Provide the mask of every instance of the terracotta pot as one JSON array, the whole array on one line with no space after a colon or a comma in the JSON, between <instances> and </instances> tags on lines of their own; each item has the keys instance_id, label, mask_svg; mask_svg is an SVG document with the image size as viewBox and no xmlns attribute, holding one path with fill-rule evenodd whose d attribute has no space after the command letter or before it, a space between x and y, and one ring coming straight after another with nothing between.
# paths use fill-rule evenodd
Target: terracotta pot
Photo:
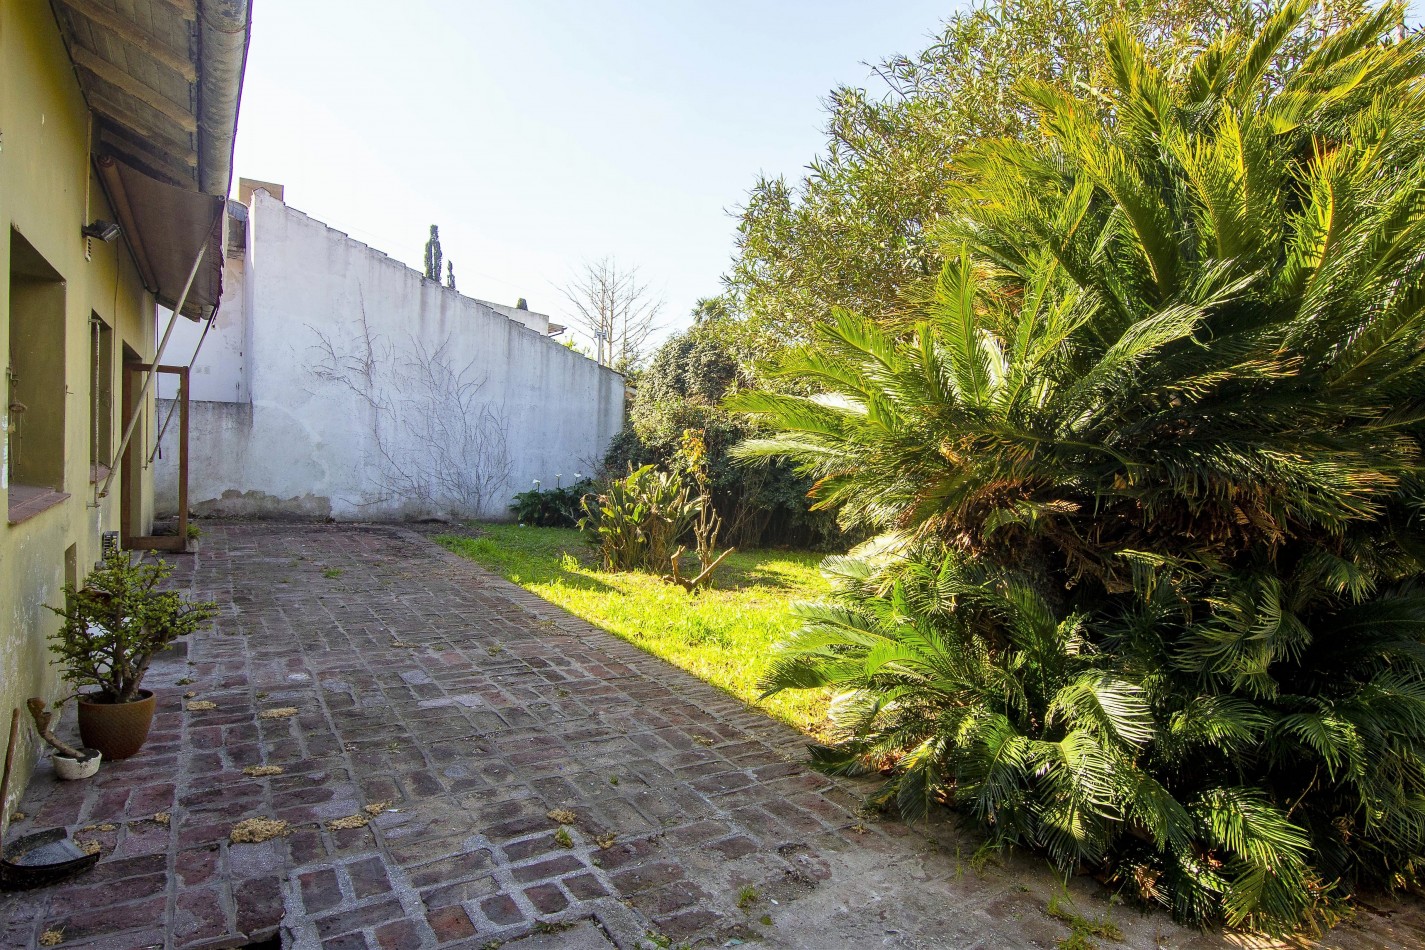
<instances>
[{"instance_id":1,"label":"terracotta pot","mask_svg":"<svg viewBox=\"0 0 1425 950\"><path fill-rule=\"evenodd\" d=\"M147 739L156 706L154 694L147 690L139 690L140 700L120 704L91 702L81 696L78 701L78 723L81 738L85 746L99 750L105 759L112 761L125 759L137 753Z\"/></svg>"},{"instance_id":2,"label":"terracotta pot","mask_svg":"<svg viewBox=\"0 0 1425 950\"><path fill-rule=\"evenodd\" d=\"M56 753L52 754L51 758L53 766L58 777L62 780L70 781L88 778L97 773L103 756L96 750L91 750L95 753L87 759L76 759Z\"/></svg>"}]
</instances>

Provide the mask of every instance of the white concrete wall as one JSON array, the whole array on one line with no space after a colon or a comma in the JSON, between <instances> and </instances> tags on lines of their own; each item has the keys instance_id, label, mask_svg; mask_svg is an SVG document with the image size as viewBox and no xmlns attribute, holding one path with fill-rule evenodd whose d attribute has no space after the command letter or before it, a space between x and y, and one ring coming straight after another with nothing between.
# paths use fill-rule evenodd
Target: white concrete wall
<instances>
[{"instance_id":1,"label":"white concrete wall","mask_svg":"<svg viewBox=\"0 0 1425 950\"><path fill-rule=\"evenodd\" d=\"M527 310L522 310L513 306L477 299L476 302L485 306L542 334L548 334L550 327L550 321L547 315L542 314Z\"/></svg>"},{"instance_id":2,"label":"white concrete wall","mask_svg":"<svg viewBox=\"0 0 1425 950\"><path fill-rule=\"evenodd\" d=\"M488 306L423 279L421 274L258 191L249 212L246 255L236 281L230 267L220 324L204 345L198 366L242 352L241 373L194 371L195 396L233 392L233 396L192 403L189 508L200 515L323 518L357 520L452 516L507 517L511 496L538 478L546 484L590 472L623 422L623 378ZM156 473L160 512L176 511L176 424L170 428ZM200 387L199 380L221 380L214 388Z\"/></svg>"},{"instance_id":3,"label":"white concrete wall","mask_svg":"<svg viewBox=\"0 0 1425 950\"><path fill-rule=\"evenodd\" d=\"M176 323L163 359L164 364L187 365L193 361L190 372L191 398L206 401L245 402L249 400L246 357L247 346L244 295L244 257L240 254L228 253L225 262L223 295L212 327L203 340L204 322L181 318ZM170 399L176 394L177 379L170 374L161 374L156 381L159 398ZM161 338L171 316L171 310L158 306L156 332ZM196 351L199 359L192 360Z\"/></svg>"}]
</instances>

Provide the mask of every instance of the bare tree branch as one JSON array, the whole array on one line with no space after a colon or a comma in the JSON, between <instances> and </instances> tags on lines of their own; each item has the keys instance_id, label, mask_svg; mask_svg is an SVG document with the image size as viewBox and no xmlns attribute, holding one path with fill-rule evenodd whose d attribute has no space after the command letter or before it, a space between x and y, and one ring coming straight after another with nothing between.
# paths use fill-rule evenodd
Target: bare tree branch
<instances>
[{"instance_id":1,"label":"bare tree branch","mask_svg":"<svg viewBox=\"0 0 1425 950\"><path fill-rule=\"evenodd\" d=\"M646 354L649 341L659 327L658 320L665 302L651 295L647 283L639 282L637 267L623 268L611 257L584 263L580 272L561 290L572 306L575 323L594 341L598 362L622 371L637 366Z\"/></svg>"}]
</instances>

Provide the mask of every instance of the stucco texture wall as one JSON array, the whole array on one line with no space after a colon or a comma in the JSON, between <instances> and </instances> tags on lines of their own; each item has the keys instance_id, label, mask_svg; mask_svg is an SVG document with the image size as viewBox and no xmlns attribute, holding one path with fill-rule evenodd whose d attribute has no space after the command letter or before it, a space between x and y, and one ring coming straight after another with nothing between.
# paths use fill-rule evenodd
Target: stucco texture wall
<instances>
[{"instance_id":1,"label":"stucco texture wall","mask_svg":"<svg viewBox=\"0 0 1425 950\"><path fill-rule=\"evenodd\" d=\"M191 398L203 401L248 402L245 356L249 343L244 334L243 263L241 255L233 256L230 251L225 263L223 294L210 331L203 339L204 322L185 319L177 320L164 357L165 364L188 365L196 351L202 358L190 370ZM160 398L171 398L178 392L176 377L163 373L155 380L155 388ZM158 326L166 327L172 312L161 305L157 308Z\"/></svg>"},{"instance_id":2,"label":"stucco texture wall","mask_svg":"<svg viewBox=\"0 0 1425 950\"><path fill-rule=\"evenodd\" d=\"M92 372L90 318L92 312L112 328L114 341L112 364L103 369L115 394L120 392L120 358L124 345L142 358L152 354L153 299L144 292L124 244L95 242L88 261L80 228L92 218L114 219L93 174L87 151L87 112L49 4L38 0L8 0L0 4L0 262L7 265L0 277L0 363L15 370L10 350L12 233L19 235L62 278L63 306L52 329L62 348L63 402L62 459L58 486L70 497L24 520L0 525L0 750L7 738L10 713L32 695L52 700L64 692L47 648L47 637L59 623L43 606L60 604L65 579L81 580L100 555L101 533L119 528L119 482L109 497L98 500L90 466ZM33 730L23 729L11 802L23 790L34 761ZM0 452L8 453L21 414L10 412L7 398L0 421ZM151 481L139 478L135 523L142 528L150 517ZM0 466L0 493L9 505L12 490L7 459ZM111 444L118 444L118 405L100 424L108 427ZM153 437L150 412L139 434Z\"/></svg>"},{"instance_id":3,"label":"stucco texture wall","mask_svg":"<svg viewBox=\"0 0 1425 950\"><path fill-rule=\"evenodd\" d=\"M201 401L192 404L189 509L202 515L387 520L429 517L506 517L512 494L538 479L548 485L591 471L623 423L623 377L471 298L458 293L258 191L249 210L247 249L240 269L228 266L229 292L240 279L243 319L224 326L217 350L232 350L236 339L247 340L242 365L248 402ZM176 451L169 435L158 472L160 514L176 503Z\"/></svg>"}]
</instances>

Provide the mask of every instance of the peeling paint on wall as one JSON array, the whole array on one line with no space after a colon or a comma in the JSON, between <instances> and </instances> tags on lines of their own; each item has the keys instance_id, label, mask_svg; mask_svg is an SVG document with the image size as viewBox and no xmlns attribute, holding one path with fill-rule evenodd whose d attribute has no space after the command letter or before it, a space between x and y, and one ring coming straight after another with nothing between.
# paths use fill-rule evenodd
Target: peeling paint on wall
<instances>
[{"instance_id":1,"label":"peeling paint on wall","mask_svg":"<svg viewBox=\"0 0 1425 950\"><path fill-rule=\"evenodd\" d=\"M240 491L231 489L226 491L218 498L193 502L190 507L200 517L214 517L268 519L326 520L331 517L332 507L330 498L311 494L282 498L260 491Z\"/></svg>"}]
</instances>

